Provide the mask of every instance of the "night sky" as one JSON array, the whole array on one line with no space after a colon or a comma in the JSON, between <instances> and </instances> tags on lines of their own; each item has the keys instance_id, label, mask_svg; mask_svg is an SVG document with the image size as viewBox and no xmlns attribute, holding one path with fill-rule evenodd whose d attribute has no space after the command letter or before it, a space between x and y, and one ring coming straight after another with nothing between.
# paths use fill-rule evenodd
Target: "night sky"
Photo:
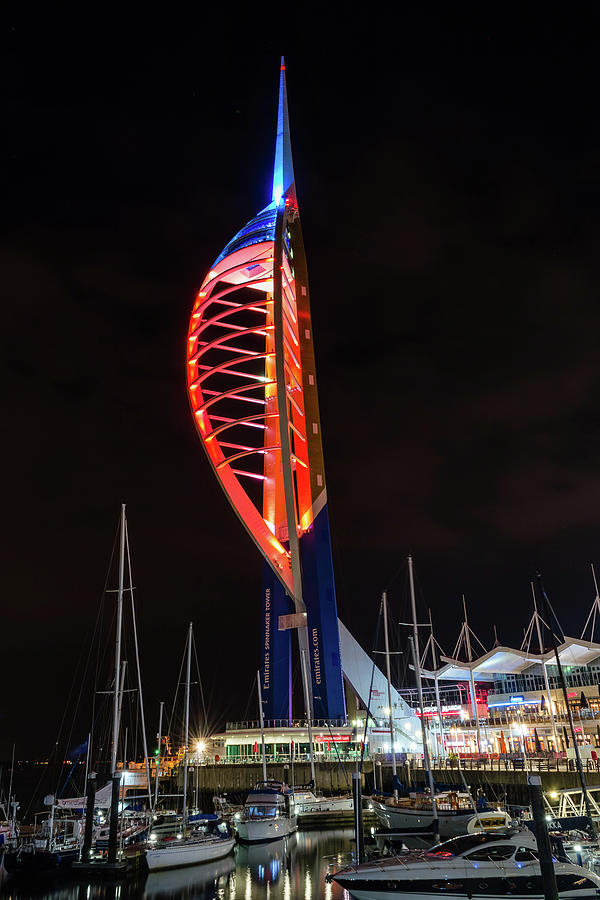
<instances>
[{"instance_id":1,"label":"night sky","mask_svg":"<svg viewBox=\"0 0 600 900\"><path fill-rule=\"evenodd\" d=\"M240 21L231 7L220 13L170 4L157 18L145 7L126 18L108 7L14 4L3 33L2 260L3 509L1 633L0 759L15 741L20 758L51 753L79 657L95 620L122 500L127 502L150 733L156 732L158 700L172 697L187 625L192 619L213 723L256 714L250 693L259 658L261 560L213 477L194 428L185 390L185 340L193 297L222 246L269 200L280 54L286 54L294 163L307 252L340 617L370 650L382 590L387 586L396 619L406 616L406 553L414 553L422 609L431 606L441 644L451 652L460 626L460 594L466 594L474 629L489 648L495 622L502 642L519 643L530 612L529 580L539 567L565 631L579 636L594 594L589 564L600 561L600 402L599 333L600 152L597 101L599 8L583 3L554 15L545 7L491 6L477 17L452 10L373 17L338 22L297 16L268 30L274 7Z\"/></svg>"}]
</instances>

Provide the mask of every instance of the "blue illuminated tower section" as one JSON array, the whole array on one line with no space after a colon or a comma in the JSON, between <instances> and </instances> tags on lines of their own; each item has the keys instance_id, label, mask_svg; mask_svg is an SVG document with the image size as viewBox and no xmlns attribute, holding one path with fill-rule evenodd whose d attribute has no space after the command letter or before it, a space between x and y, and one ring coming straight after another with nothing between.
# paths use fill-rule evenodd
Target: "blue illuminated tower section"
<instances>
[{"instance_id":1,"label":"blue illuminated tower section","mask_svg":"<svg viewBox=\"0 0 600 900\"><path fill-rule=\"evenodd\" d=\"M307 269L293 169L284 64L282 59L272 195L270 202L232 238L211 268L196 299L188 338L188 381L190 400L198 431L215 473L236 512L264 556L261 667L265 718L285 720L291 718L291 630L296 630L308 701L314 718L338 722L346 716L318 397Z\"/></svg>"}]
</instances>

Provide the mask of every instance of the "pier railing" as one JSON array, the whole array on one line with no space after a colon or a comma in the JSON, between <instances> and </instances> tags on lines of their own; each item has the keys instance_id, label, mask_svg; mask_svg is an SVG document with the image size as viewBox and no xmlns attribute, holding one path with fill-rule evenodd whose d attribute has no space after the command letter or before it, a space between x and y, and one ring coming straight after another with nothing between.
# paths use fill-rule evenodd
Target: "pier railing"
<instances>
[{"instance_id":1,"label":"pier railing","mask_svg":"<svg viewBox=\"0 0 600 900\"><path fill-rule=\"evenodd\" d=\"M304 719L275 719L271 720L265 720L264 725L265 729L271 729L308 728L308 722ZM260 729L260 723L257 719L237 722L226 722L226 731L241 731L256 730ZM349 727L347 723L343 719L333 720L314 719L311 724L313 729L336 729Z\"/></svg>"},{"instance_id":2,"label":"pier railing","mask_svg":"<svg viewBox=\"0 0 600 900\"><path fill-rule=\"evenodd\" d=\"M329 751L315 752L314 757L315 762L353 762L361 757L361 750L342 750L342 745L338 745L338 753L333 750ZM260 752L256 754L241 756L226 756L214 761L216 765L232 765L261 764L262 756ZM291 754L281 753L272 754L268 753L264 755L267 763L288 765L292 765L292 758ZM310 762L310 758L308 753L294 752L293 758L293 764L302 764ZM372 758L365 753L363 758L368 759Z\"/></svg>"},{"instance_id":3,"label":"pier railing","mask_svg":"<svg viewBox=\"0 0 600 900\"><path fill-rule=\"evenodd\" d=\"M440 758L432 759L432 768L439 770L456 770L460 769L468 771L496 771L501 772L510 771L547 772L577 772L575 759L545 757L506 755L508 756L497 758L492 757L476 759ZM584 771L591 772L596 772L600 771L598 760L590 759L583 759L582 764ZM423 768L423 759L418 759L413 762L413 766L417 768Z\"/></svg>"}]
</instances>

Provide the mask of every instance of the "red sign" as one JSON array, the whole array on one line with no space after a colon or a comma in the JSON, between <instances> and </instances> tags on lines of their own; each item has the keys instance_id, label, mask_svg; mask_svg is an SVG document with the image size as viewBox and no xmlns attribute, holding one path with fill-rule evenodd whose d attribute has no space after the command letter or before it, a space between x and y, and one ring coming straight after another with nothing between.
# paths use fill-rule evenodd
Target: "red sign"
<instances>
[{"instance_id":1,"label":"red sign","mask_svg":"<svg viewBox=\"0 0 600 900\"><path fill-rule=\"evenodd\" d=\"M317 735L314 740L318 743L345 742L351 742L351 735L347 734L342 735L338 734L332 734L330 735Z\"/></svg>"}]
</instances>

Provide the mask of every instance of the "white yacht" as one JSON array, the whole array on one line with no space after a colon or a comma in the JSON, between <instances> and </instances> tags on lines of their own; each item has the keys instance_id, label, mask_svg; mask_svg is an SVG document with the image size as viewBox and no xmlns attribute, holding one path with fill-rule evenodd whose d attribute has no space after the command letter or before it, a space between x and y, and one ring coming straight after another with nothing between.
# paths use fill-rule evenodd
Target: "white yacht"
<instances>
[{"instance_id":1,"label":"white yacht","mask_svg":"<svg viewBox=\"0 0 600 900\"><path fill-rule=\"evenodd\" d=\"M488 807L474 812L471 799L467 793L448 791L435 794L438 817L439 833L441 837L451 837L471 831L505 828L510 826L511 818L506 812L498 808ZM413 829L421 830L431 827L433 823L433 812L430 794L416 794L409 797L379 799L375 797L371 798L373 809L383 826L391 830L402 829Z\"/></svg>"},{"instance_id":2,"label":"white yacht","mask_svg":"<svg viewBox=\"0 0 600 900\"><path fill-rule=\"evenodd\" d=\"M297 821L289 788L283 782L273 781L258 782L253 790L249 792L243 811L234 815L234 824L239 840L248 843L265 841L278 840L296 831L297 827Z\"/></svg>"},{"instance_id":3,"label":"white yacht","mask_svg":"<svg viewBox=\"0 0 600 900\"><path fill-rule=\"evenodd\" d=\"M488 832L457 837L436 845L427 851L414 851L384 860L346 867L330 877L357 900L397 900L401 896L408 900L446 897L459 898L500 898L509 897L513 900L543 900L544 892L535 836L528 829L509 829L501 833ZM554 862L559 898L596 898L600 890L600 878L587 869L569 862L564 856Z\"/></svg>"},{"instance_id":4,"label":"white yacht","mask_svg":"<svg viewBox=\"0 0 600 900\"><path fill-rule=\"evenodd\" d=\"M228 823L218 819L213 814L198 821L186 835L181 831L175 835L166 835L162 841L150 836L146 851L146 860L150 871L193 865L204 862L214 861L226 856L233 850L235 839L231 833Z\"/></svg>"},{"instance_id":5,"label":"white yacht","mask_svg":"<svg viewBox=\"0 0 600 900\"><path fill-rule=\"evenodd\" d=\"M300 788L296 788L291 791L291 796L294 811L298 817L320 813L333 812L344 812L353 810L353 796L327 797L315 795L313 791Z\"/></svg>"}]
</instances>

